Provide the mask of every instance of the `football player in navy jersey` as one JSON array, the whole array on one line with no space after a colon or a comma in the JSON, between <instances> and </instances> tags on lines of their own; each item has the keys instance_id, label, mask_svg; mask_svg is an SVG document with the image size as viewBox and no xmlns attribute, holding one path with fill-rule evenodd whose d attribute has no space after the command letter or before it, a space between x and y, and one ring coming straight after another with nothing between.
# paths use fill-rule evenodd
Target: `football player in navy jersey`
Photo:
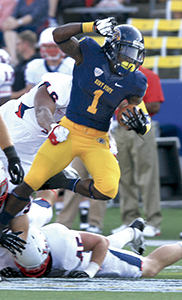
<instances>
[{"instance_id":1,"label":"football player in navy jersey","mask_svg":"<svg viewBox=\"0 0 182 300\"><path fill-rule=\"evenodd\" d=\"M115 19L111 17L93 22L81 23L71 23L57 27L53 32L54 41L59 45L60 49L75 60L75 64L73 72L73 79L70 100L65 117L63 117L58 125L53 126L49 133L48 138L38 151L30 170L24 179L23 183L16 187L12 192L3 214L1 214L0 222L0 231L3 223L5 223L13 218L14 214L25 205L30 194L34 191L40 188L61 188L68 189L94 199L107 200L116 196L120 177L120 169L116 159L109 150L109 145L108 130L110 125L110 121L116 109L125 98L131 104L139 105L140 109L140 114L134 107L134 112L129 111L129 115L123 122L132 130L141 135L145 134L150 128L150 119L142 99L147 86L147 81L145 76L137 69L143 62L145 54L144 44L142 35L138 29L130 25L116 25ZM93 179L64 179L59 177L59 172L63 170L76 156L80 157L86 168ZM78 41L74 36L81 33L92 32L94 31L106 37L104 45L102 47L89 37L85 37ZM41 94L41 87L39 93L39 98Z\"/></svg>"}]
</instances>

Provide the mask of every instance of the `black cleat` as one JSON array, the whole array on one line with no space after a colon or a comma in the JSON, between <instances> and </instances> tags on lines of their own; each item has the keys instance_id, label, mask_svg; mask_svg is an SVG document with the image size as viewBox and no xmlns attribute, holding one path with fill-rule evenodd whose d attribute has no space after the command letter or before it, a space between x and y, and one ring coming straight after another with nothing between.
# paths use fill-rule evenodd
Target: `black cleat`
<instances>
[{"instance_id":1,"label":"black cleat","mask_svg":"<svg viewBox=\"0 0 182 300\"><path fill-rule=\"evenodd\" d=\"M132 228L133 228L134 232L134 238L132 242L131 243L131 249L136 253L140 255L142 255L146 249L145 244L145 240L143 235L143 231L146 223L147 222L142 219L144 218L137 218L128 226Z\"/></svg>"},{"instance_id":2,"label":"black cleat","mask_svg":"<svg viewBox=\"0 0 182 300\"><path fill-rule=\"evenodd\" d=\"M144 222L144 219L140 217L140 218L135 219L129 226L130 227L139 229L142 233L143 232L146 222L145 220Z\"/></svg>"}]
</instances>

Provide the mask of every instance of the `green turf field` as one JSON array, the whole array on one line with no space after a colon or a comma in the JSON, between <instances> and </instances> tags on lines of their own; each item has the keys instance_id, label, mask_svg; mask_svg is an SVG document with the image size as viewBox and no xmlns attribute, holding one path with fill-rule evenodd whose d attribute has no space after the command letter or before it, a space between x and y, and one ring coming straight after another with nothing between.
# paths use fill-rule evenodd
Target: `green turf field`
<instances>
[{"instance_id":1,"label":"green turf field","mask_svg":"<svg viewBox=\"0 0 182 300\"><path fill-rule=\"evenodd\" d=\"M157 293L159 292L154 293L128 292L110 292L98 291L81 292L77 291L67 292L63 291L59 292L39 291L40 292L34 291L28 291L30 292L22 291L0 291L0 296L2 300L25 300L23 299L30 300L102 300L100 299L109 300L136 300L154 300L152 299L161 300L181 300L181 293L161 293Z\"/></svg>"},{"instance_id":2,"label":"green turf field","mask_svg":"<svg viewBox=\"0 0 182 300\"><path fill-rule=\"evenodd\" d=\"M170 240L175 240L179 239L179 234L182 230L182 208L178 207L180 208L168 208L162 209L163 223L162 221L161 235L157 237L154 238L156 239L162 239L167 240L172 239ZM113 229L119 227L121 224L121 220L120 209L117 207L112 207L107 209L106 214L104 219L103 234L105 235L109 235L112 228ZM78 216L75 220L74 225L74 229L78 229L79 231L79 219ZM56 217L54 217L53 222L55 218ZM141 212L142 214L142 209Z\"/></svg>"}]
</instances>

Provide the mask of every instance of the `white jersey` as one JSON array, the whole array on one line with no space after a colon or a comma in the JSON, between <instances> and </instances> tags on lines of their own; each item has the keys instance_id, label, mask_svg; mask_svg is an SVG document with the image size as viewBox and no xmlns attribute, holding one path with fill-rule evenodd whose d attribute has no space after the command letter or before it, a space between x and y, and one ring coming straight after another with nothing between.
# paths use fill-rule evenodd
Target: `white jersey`
<instances>
[{"instance_id":1,"label":"white jersey","mask_svg":"<svg viewBox=\"0 0 182 300\"><path fill-rule=\"evenodd\" d=\"M9 97L11 96L12 87L14 80L14 69L8 64L4 63L0 63L0 98Z\"/></svg>"},{"instance_id":2,"label":"white jersey","mask_svg":"<svg viewBox=\"0 0 182 300\"><path fill-rule=\"evenodd\" d=\"M82 252L83 248L82 241L80 235L77 231L73 230L69 230L68 228L61 224L56 223L52 223L41 228L41 230L44 234L48 242L50 249L52 260L52 268L49 276L59 269L60 271L67 270L64 274L65 277L70 271L74 269L79 270L85 270L89 264L91 255L91 252ZM114 255L108 250L104 261L100 269L96 275L96 277L103 277L105 276L133 278L141 277L142 273L138 266L129 264L126 262L121 260L116 256ZM110 243L110 247L114 246L119 243L113 240L113 234ZM133 253L132 253L132 257L140 257ZM129 253L129 251L126 252Z\"/></svg>"},{"instance_id":3,"label":"white jersey","mask_svg":"<svg viewBox=\"0 0 182 300\"><path fill-rule=\"evenodd\" d=\"M53 223L44 226L39 229L43 232L49 245L52 259L52 265L50 273L47 275L50 277L61 276L66 277L71 270L85 270L89 264L91 255L91 252L83 252L83 247L81 237L78 231L70 230L62 224L57 223ZM110 245L103 263L100 269L94 277L110 277L133 278L138 278L142 276L142 271L137 261L141 263L143 259L142 257L130 251L123 250L118 248L114 248L113 246L118 244L118 235L116 235L116 241L113 240L114 235L112 235L112 240L110 241ZM6 267L10 267L16 270L18 270L14 262L12 254L7 250L1 247L0 248L0 270ZM123 255L127 257L125 261L118 258L119 257L113 254L115 252ZM108 241L111 238L107 237ZM29 212L31 212L32 206ZM33 203L33 205L37 205Z\"/></svg>"},{"instance_id":4,"label":"white jersey","mask_svg":"<svg viewBox=\"0 0 182 300\"><path fill-rule=\"evenodd\" d=\"M55 122L58 122L64 115L68 104L70 99L70 94L72 83L72 76L60 73L47 73L43 75L42 80L39 84L34 87L27 93L22 96L18 99L14 100L10 100L0 107L0 111L5 121L14 144L18 154L21 160L23 168L26 175L38 150L43 143L47 137L47 133L45 129L39 126L35 113L34 104L34 97L38 89L41 84L45 84L46 87L49 94L55 102L55 107L56 107L54 115ZM0 148L0 157L6 169L8 169L6 155L5 157L4 153ZM10 182L9 187L10 192L13 186Z\"/></svg>"},{"instance_id":5,"label":"white jersey","mask_svg":"<svg viewBox=\"0 0 182 300\"><path fill-rule=\"evenodd\" d=\"M35 59L28 63L26 67L25 74L25 78L26 84L36 85L37 84L41 81L42 75L48 72L54 73L52 72L57 72L65 74L72 75L73 68L75 62L73 58L68 57L64 59L61 64L56 67L56 69L50 69L46 64L46 63L45 59L41 58L39 59Z\"/></svg>"}]
</instances>

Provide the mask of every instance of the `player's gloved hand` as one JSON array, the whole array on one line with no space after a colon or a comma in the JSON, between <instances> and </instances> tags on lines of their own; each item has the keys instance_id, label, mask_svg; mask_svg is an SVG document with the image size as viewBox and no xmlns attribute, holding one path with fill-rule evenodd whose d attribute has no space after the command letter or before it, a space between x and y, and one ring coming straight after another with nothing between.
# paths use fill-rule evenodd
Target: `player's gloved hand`
<instances>
[{"instance_id":1,"label":"player's gloved hand","mask_svg":"<svg viewBox=\"0 0 182 300\"><path fill-rule=\"evenodd\" d=\"M22 231L19 231L12 233L13 232L7 233L7 229L6 231L2 232L0 236L0 245L3 247L8 249L12 254L16 255L16 254L15 250L21 253L24 248L25 250L25 246L22 243L26 244L26 241L17 236L23 233Z\"/></svg>"},{"instance_id":2,"label":"player's gloved hand","mask_svg":"<svg viewBox=\"0 0 182 300\"><path fill-rule=\"evenodd\" d=\"M110 17L100 20L99 19L95 20L93 28L94 28L94 32L95 32L103 36L107 36L111 37L113 35L114 29L114 28L117 24L117 22L115 18L113 17Z\"/></svg>"},{"instance_id":3,"label":"player's gloved hand","mask_svg":"<svg viewBox=\"0 0 182 300\"><path fill-rule=\"evenodd\" d=\"M69 279L70 278L89 278L89 276L86 272L77 270L74 270L72 271L68 274Z\"/></svg>"},{"instance_id":4,"label":"player's gloved hand","mask_svg":"<svg viewBox=\"0 0 182 300\"><path fill-rule=\"evenodd\" d=\"M48 136L48 137L53 145L57 145L60 142L62 142L66 140L69 133L69 130L66 128L56 123L52 123L54 124L51 124L51 128L53 128L49 131Z\"/></svg>"},{"instance_id":5,"label":"player's gloved hand","mask_svg":"<svg viewBox=\"0 0 182 300\"><path fill-rule=\"evenodd\" d=\"M129 127L129 130L133 130L138 134L144 135L147 130L146 123L147 125L147 119L142 109L139 109L139 113L136 108L136 107L133 108L134 114L131 110L127 109L128 115L123 112L124 119L121 120L125 125Z\"/></svg>"},{"instance_id":6,"label":"player's gloved hand","mask_svg":"<svg viewBox=\"0 0 182 300\"><path fill-rule=\"evenodd\" d=\"M7 267L1 270L0 271L0 275L6 278L10 278L23 277L21 272L16 271L14 270L10 267Z\"/></svg>"},{"instance_id":7,"label":"player's gloved hand","mask_svg":"<svg viewBox=\"0 0 182 300\"><path fill-rule=\"evenodd\" d=\"M9 165L8 166L8 170L11 177L11 182L14 184L19 184L23 181L24 175L24 171L21 165L20 159L19 158L14 147L15 146L9 146L3 150L5 154L7 157Z\"/></svg>"}]
</instances>

